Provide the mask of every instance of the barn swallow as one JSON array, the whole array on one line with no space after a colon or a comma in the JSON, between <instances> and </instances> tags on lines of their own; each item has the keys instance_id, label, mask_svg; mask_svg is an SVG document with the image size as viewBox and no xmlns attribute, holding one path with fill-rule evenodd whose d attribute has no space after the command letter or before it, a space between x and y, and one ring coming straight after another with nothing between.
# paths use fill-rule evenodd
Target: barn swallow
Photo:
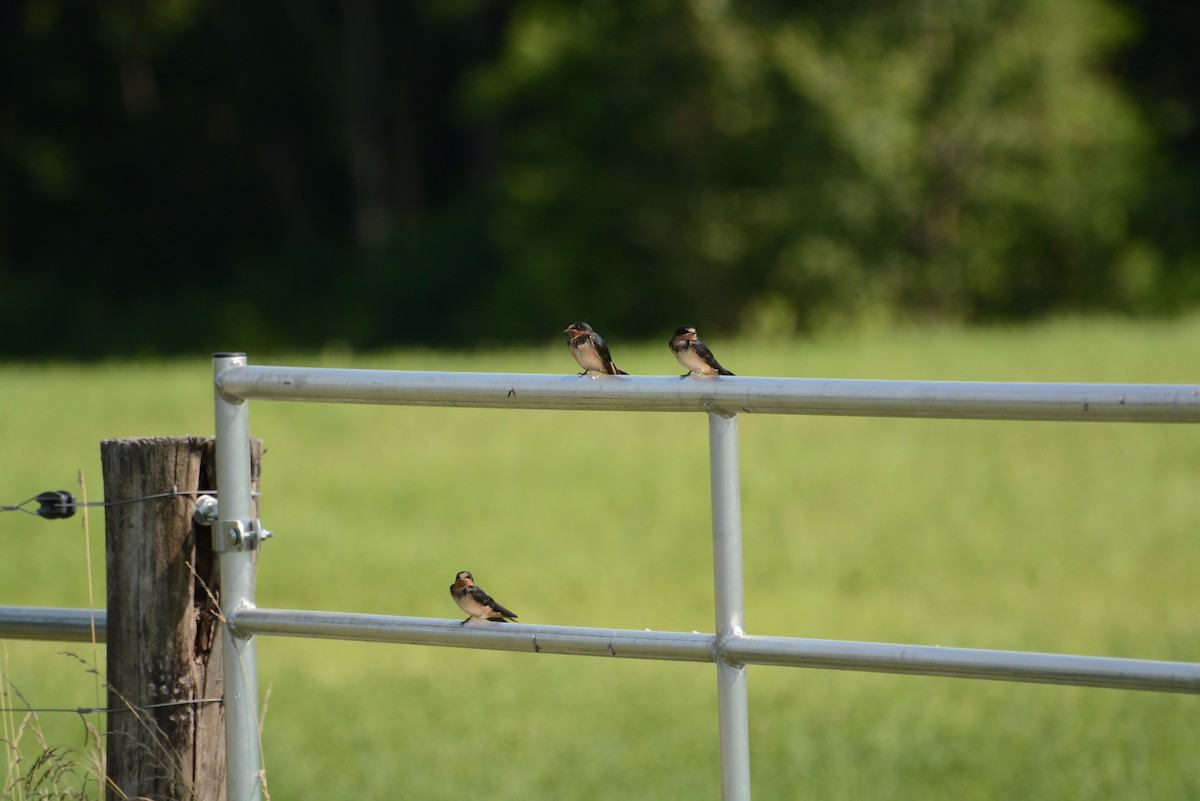
<instances>
[{"instance_id":1,"label":"barn swallow","mask_svg":"<svg viewBox=\"0 0 1200 801\"><path fill-rule=\"evenodd\" d=\"M517 618L517 615L504 607L497 602L481 588L475 584L472 574L468 571L461 571L457 573L455 582L450 586L450 593L462 610L470 615L459 624L464 626L469 620L484 618L491 621L502 622Z\"/></svg>"},{"instance_id":2,"label":"barn swallow","mask_svg":"<svg viewBox=\"0 0 1200 801\"><path fill-rule=\"evenodd\" d=\"M669 347L679 363L689 370L680 377L685 378L692 373L700 375L726 375L731 376L735 375L719 364L709 349L697 336L695 326L679 326L669 341Z\"/></svg>"},{"instance_id":3,"label":"barn swallow","mask_svg":"<svg viewBox=\"0 0 1200 801\"><path fill-rule=\"evenodd\" d=\"M585 322L574 322L563 331L569 335L568 346L574 358L583 369L581 376L590 372L603 373L613 375L629 375L617 368L613 362L609 349L604 340Z\"/></svg>"}]
</instances>

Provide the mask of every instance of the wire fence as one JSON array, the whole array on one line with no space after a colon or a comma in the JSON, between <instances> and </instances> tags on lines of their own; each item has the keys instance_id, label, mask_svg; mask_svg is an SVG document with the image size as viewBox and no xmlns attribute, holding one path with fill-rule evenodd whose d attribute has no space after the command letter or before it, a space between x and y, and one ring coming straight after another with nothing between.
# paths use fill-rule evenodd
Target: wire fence
<instances>
[{"instance_id":1,"label":"wire fence","mask_svg":"<svg viewBox=\"0 0 1200 801\"><path fill-rule=\"evenodd\" d=\"M46 519L60 519L72 517L79 508L102 508L182 497L197 497L205 495L216 496L216 490L181 490L175 486L169 491L161 492L129 498L84 502L77 500L75 494L67 490L54 490L42 492L19 503L0 505L0 512L13 511L21 512ZM30 505L38 502L38 508L34 509Z\"/></svg>"}]
</instances>

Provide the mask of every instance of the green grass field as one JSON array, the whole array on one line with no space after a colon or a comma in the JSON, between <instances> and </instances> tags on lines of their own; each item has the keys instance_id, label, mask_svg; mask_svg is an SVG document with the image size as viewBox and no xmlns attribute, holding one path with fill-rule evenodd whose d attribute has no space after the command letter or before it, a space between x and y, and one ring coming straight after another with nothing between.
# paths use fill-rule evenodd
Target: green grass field
<instances>
[{"instance_id":1,"label":"green grass field","mask_svg":"<svg viewBox=\"0 0 1200 801\"><path fill-rule=\"evenodd\" d=\"M928 421L742 415L740 425L748 631L754 633L1047 651L1200 661L1200 536L1200 430L1186 426ZM260 605L459 618L446 587L464 567L527 623L712 631L713 621L706 420L703 415L419 409L253 402L250 428L265 441L262 517L274 534L260 560ZM532 799L720 798L714 666L265 638L259 641L260 680L267 699L263 749L272 798ZM751 666L752 779L757 799L1192 799L1200 797L1200 699L1192 696ZM739 374L922 379L1197 382L1200 317L1157 323L1075 320L1011 329L910 328L782 343L709 341L723 362ZM102 494L97 442L105 437L212 433L210 361L201 353L193 360L166 363L0 367L0 504L74 484L81 467L93 500ZM88 606L85 540L79 519L53 522L1 513L0 604ZM78 707L97 702L95 679L67 651L91 660L92 646L9 641L7 676L35 706ZM251 361L393 368L567 373L575 366L557 337L543 348L472 354L300 355ZM664 343L610 343L620 366L635 374L679 372ZM39 721L51 742L87 748L79 716L44 714ZM90 513L92 573L103 604L103 516Z\"/></svg>"}]
</instances>

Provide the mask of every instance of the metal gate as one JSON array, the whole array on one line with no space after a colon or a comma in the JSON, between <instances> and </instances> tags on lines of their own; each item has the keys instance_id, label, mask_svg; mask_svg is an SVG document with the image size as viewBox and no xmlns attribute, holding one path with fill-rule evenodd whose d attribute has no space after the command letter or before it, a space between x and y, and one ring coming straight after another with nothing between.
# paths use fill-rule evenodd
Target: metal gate
<instances>
[{"instance_id":1,"label":"metal gate","mask_svg":"<svg viewBox=\"0 0 1200 801\"><path fill-rule=\"evenodd\" d=\"M418 372L248 365L245 353L220 353L213 361L219 507L213 538L220 555L225 626L226 760L229 799L261 798L261 754L258 741L255 635L287 635L548 653L716 663L723 799L750 798L747 664L765 664L1020 681L1200 694L1200 664L1194 663L768 636L748 633L743 628L742 542L738 448L738 414L780 414L1113 422L1200 423L1200 386L1182 385L1076 384L844 380L748 377L680 380L677 376L651 377ZM438 619L257 608L252 558L265 532L251 515L249 400L270 400L517 409L696 412L706 415L710 447L715 617L714 634L516 624L468 627Z\"/></svg>"}]
</instances>

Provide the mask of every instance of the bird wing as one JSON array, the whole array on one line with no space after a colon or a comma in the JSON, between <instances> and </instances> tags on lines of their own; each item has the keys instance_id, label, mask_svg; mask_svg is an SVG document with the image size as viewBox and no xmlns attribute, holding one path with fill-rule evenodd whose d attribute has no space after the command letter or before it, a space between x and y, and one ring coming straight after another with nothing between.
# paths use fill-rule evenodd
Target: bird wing
<instances>
[{"instance_id":1,"label":"bird wing","mask_svg":"<svg viewBox=\"0 0 1200 801\"><path fill-rule=\"evenodd\" d=\"M710 367L720 373L728 373L728 371L720 365L708 347L701 340L695 340L693 344L696 354Z\"/></svg>"},{"instance_id":2,"label":"bird wing","mask_svg":"<svg viewBox=\"0 0 1200 801\"><path fill-rule=\"evenodd\" d=\"M500 615L507 617L516 618L517 615L504 607L497 602L487 593L477 585L473 585L467 589L470 597L475 601L481 605L490 608Z\"/></svg>"},{"instance_id":3,"label":"bird wing","mask_svg":"<svg viewBox=\"0 0 1200 801\"><path fill-rule=\"evenodd\" d=\"M606 343L600 335L592 333L590 337L600 357L607 367L612 366L612 358L609 349Z\"/></svg>"},{"instance_id":4,"label":"bird wing","mask_svg":"<svg viewBox=\"0 0 1200 801\"><path fill-rule=\"evenodd\" d=\"M607 344L599 334L591 333L591 338L608 374L623 374L615 365L612 358Z\"/></svg>"}]
</instances>

